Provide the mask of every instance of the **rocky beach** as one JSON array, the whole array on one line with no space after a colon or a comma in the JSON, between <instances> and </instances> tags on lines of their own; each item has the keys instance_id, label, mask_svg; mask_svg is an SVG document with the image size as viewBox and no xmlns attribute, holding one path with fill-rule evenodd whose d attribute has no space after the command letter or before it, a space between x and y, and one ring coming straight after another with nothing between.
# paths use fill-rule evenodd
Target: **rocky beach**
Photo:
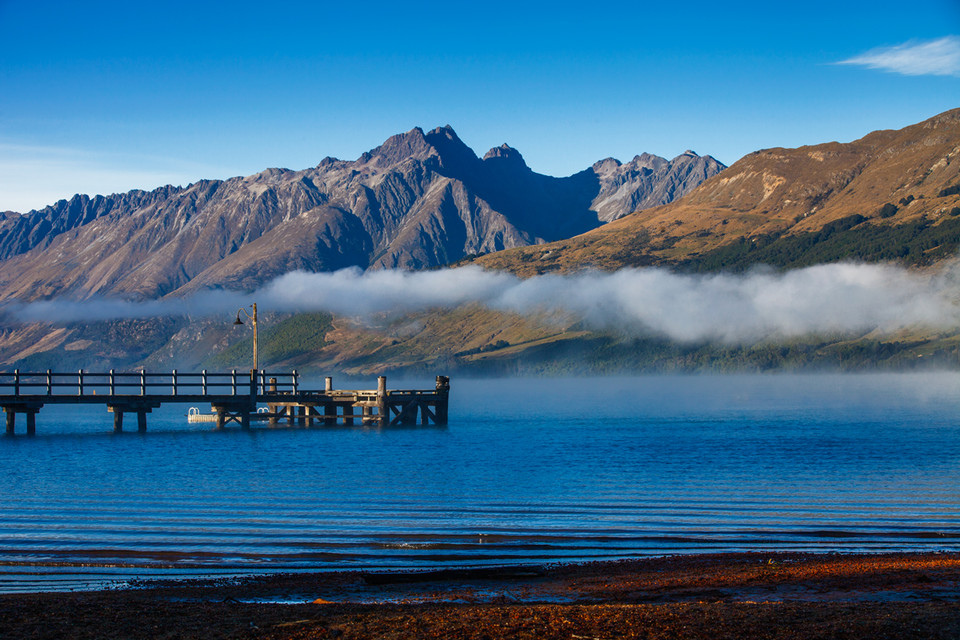
<instances>
[{"instance_id":1,"label":"rocky beach","mask_svg":"<svg viewBox=\"0 0 960 640\"><path fill-rule=\"evenodd\" d=\"M856 554L739 553L677 556L598 563L414 572L342 572L289 574L233 580L142 583L89 592L0 595L0 637L28 639L63 638L249 638L253 639L360 638L581 638L713 638L957 638L960 632L960 553Z\"/></svg>"}]
</instances>

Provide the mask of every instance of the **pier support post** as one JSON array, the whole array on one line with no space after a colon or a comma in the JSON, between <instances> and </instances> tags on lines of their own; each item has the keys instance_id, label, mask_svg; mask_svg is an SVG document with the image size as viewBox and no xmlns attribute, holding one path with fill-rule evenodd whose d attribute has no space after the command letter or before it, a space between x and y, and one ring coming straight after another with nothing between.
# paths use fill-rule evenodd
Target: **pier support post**
<instances>
[{"instance_id":1,"label":"pier support post","mask_svg":"<svg viewBox=\"0 0 960 640\"><path fill-rule=\"evenodd\" d=\"M323 422L324 426L332 426L336 425L336 417L337 409L335 404L327 402L323 405L323 409L324 417Z\"/></svg>"},{"instance_id":2,"label":"pier support post","mask_svg":"<svg viewBox=\"0 0 960 640\"><path fill-rule=\"evenodd\" d=\"M377 422L379 426L385 426L389 424L390 419L387 401L387 389L385 376L379 376L377 380L377 393L376 398L377 402L378 418Z\"/></svg>"},{"instance_id":3,"label":"pier support post","mask_svg":"<svg viewBox=\"0 0 960 640\"><path fill-rule=\"evenodd\" d=\"M21 413L25 415L26 420L26 435L33 436L36 432L36 415L41 407L28 405L8 406L3 407L6 414L6 434L9 436L15 435L15 428L16 414Z\"/></svg>"},{"instance_id":4,"label":"pier support post","mask_svg":"<svg viewBox=\"0 0 960 640\"><path fill-rule=\"evenodd\" d=\"M129 402L119 403L111 403L107 405L107 410L114 414L113 421L113 429L114 433L121 433L123 430L124 413L137 413L137 425L139 433L145 433L147 428L147 414L152 412L153 408L161 406L159 401L147 399L143 401L138 400Z\"/></svg>"},{"instance_id":5,"label":"pier support post","mask_svg":"<svg viewBox=\"0 0 960 640\"><path fill-rule=\"evenodd\" d=\"M349 426L354 426L354 407L348 404L343 406L344 425Z\"/></svg>"},{"instance_id":6,"label":"pier support post","mask_svg":"<svg viewBox=\"0 0 960 640\"><path fill-rule=\"evenodd\" d=\"M435 421L437 425L446 425L448 421L448 406L450 385L448 376L437 376L436 381L436 388L437 396L435 408Z\"/></svg>"},{"instance_id":7,"label":"pier support post","mask_svg":"<svg viewBox=\"0 0 960 640\"><path fill-rule=\"evenodd\" d=\"M270 416L268 422L269 427L277 427L277 419L276 415L279 411L279 406L274 404L268 404L268 407ZM275 379L270 379L273 380L275 383Z\"/></svg>"}]
</instances>

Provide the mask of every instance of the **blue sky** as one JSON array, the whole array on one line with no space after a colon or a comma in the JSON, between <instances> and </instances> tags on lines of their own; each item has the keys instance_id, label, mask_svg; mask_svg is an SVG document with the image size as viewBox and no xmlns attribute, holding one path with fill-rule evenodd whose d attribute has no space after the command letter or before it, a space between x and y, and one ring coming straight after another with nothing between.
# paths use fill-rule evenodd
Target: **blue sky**
<instances>
[{"instance_id":1,"label":"blue sky","mask_svg":"<svg viewBox=\"0 0 960 640\"><path fill-rule=\"evenodd\" d=\"M778 3L760 2L609 3L511 2L458 3L192 2L135 3L98 1L0 0L0 210L28 211L76 193L107 193L255 173L272 165L298 169L316 165L326 155L352 160L394 133L449 124L479 154L504 142L518 148L536 172L567 176L609 155L624 160L644 151L672 158L688 148L730 164L755 149L853 140L877 128L900 128L960 105L960 0Z\"/></svg>"}]
</instances>

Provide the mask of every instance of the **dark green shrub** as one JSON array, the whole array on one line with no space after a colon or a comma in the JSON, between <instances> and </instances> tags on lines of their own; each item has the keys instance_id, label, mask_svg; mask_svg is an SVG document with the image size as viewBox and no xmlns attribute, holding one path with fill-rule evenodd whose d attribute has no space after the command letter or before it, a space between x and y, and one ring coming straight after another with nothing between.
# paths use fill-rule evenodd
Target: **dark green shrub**
<instances>
[{"instance_id":1,"label":"dark green shrub","mask_svg":"<svg viewBox=\"0 0 960 640\"><path fill-rule=\"evenodd\" d=\"M943 189L938 193L938 197L946 197L952 195L956 195L960 194L960 183Z\"/></svg>"}]
</instances>

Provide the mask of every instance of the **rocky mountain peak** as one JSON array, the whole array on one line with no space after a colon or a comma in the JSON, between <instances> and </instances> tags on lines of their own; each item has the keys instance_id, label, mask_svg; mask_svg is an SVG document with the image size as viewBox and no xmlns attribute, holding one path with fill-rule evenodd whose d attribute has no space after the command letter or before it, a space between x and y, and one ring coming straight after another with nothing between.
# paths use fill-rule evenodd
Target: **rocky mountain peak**
<instances>
[{"instance_id":1,"label":"rocky mountain peak","mask_svg":"<svg viewBox=\"0 0 960 640\"><path fill-rule=\"evenodd\" d=\"M634 170L647 169L655 171L667 166L670 163L663 157L648 153L644 153L635 156L628 164L630 169Z\"/></svg>"},{"instance_id":2,"label":"rocky mountain peak","mask_svg":"<svg viewBox=\"0 0 960 640\"><path fill-rule=\"evenodd\" d=\"M677 163L678 162L689 162L698 160L702 157L695 152L691 150L686 150L671 160L671 162Z\"/></svg>"},{"instance_id":3,"label":"rocky mountain peak","mask_svg":"<svg viewBox=\"0 0 960 640\"><path fill-rule=\"evenodd\" d=\"M594 172L598 174L608 174L614 172L622 166L622 164L619 160L609 157L602 160L595 162L591 167Z\"/></svg>"},{"instance_id":4,"label":"rocky mountain peak","mask_svg":"<svg viewBox=\"0 0 960 640\"><path fill-rule=\"evenodd\" d=\"M492 148L484 155L483 160L486 161L493 160L500 163L526 168L526 164L520 152L505 143L497 147Z\"/></svg>"},{"instance_id":5,"label":"rocky mountain peak","mask_svg":"<svg viewBox=\"0 0 960 640\"><path fill-rule=\"evenodd\" d=\"M445 172L454 177L461 177L476 171L479 160L476 155L458 136L449 124L432 130L425 136L426 141L438 152L441 167Z\"/></svg>"},{"instance_id":6,"label":"rocky mountain peak","mask_svg":"<svg viewBox=\"0 0 960 640\"><path fill-rule=\"evenodd\" d=\"M609 158L594 164L592 168L600 183L600 189L591 206L601 221L609 222L636 210L658 206L674 200L687 193L706 179L724 169L723 165L708 156L702 158L690 150L669 161L662 157L647 153L636 155L630 162L623 164L613 158Z\"/></svg>"},{"instance_id":7,"label":"rocky mountain peak","mask_svg":"<svg viewBox=\"0 0 960 640\"><path fill-rule=\"evenodd\" d=\"M291 172L291 170L284 168L268 168L256 174L249 176L244 179L245 182L276 182Z\"/></svg>"},{"instance_id":8,"label":"rocky mountain peak","mask_svg":"<svg viewBox=\"0 0 960 640\"><path fill-rule=\"evenodd\" d=\"M363 163L372 163L378 166L393 166L409 159L425 160L430 157L437 155L437 151L428 141L421 127L416 127L403 134L399 134L389 137L384 143L372 150L363 154L357 161Z\"/></svg>"}]
</instances>

